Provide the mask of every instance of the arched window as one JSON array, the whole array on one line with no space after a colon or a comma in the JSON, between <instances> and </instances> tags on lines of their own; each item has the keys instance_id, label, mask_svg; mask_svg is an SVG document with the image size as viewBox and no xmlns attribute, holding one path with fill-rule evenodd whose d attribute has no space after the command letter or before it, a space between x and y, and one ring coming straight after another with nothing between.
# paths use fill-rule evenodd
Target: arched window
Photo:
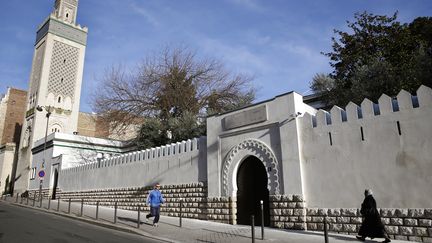
<instances>
[{"instance_id":1,"label":"arched window","mask_svg":"<svg viewBox=\"0 0 432 243\"><path fill-rule=\"evenodd\" d=\"M56 133L59 132L57 133L61 132L61 125L57 123L55 124L51 127L51 131L52 133Z\"/></svg>"},{"instance_id":2,"label":"arched window","mask_svg":"<svg viewBox=\"0 0 432 243\"><path fill-rule=\"evenodd\" d=\"M58 103L61 103L61 97L58 97Z\"/></svg>"}]
</instances>

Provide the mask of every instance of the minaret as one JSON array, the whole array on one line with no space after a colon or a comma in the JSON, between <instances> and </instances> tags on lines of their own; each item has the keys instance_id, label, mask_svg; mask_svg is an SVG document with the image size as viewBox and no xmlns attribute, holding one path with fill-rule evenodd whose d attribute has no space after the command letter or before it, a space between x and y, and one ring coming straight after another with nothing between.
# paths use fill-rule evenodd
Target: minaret
<instances>
[{"instance_id":1,"label":"minaret","mask_svg":"<svg viewBox=\"0 0 432 243\"><path fill-rule=\"evenodd\" d=\"M28 189L29 184L40 183L35 173L41 169L41 161L32 161L32 154L31 150L34 142L44 137L46 127L48 127L48 134L59 132L73 134L77 129L79 107L87 34L87 28L76 24L78 0L55 0L54 10L50 15L39 27L37 32L28 92L26 113L23 125L18 163L16 175L15 189L18 193ZM48 109L51 113L48 125L46 116ZM38 105L45 108L42 112L37 110Z\"/></svg>"}]
</instances>

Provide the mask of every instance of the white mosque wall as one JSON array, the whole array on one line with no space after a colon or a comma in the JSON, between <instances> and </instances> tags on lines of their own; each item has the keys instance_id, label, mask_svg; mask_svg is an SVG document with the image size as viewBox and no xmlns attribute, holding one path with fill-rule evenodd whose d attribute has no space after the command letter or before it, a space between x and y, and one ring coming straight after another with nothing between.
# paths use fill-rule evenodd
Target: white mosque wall
<instances>
[{"instance_id":1,"label":"white mosque wall","mask_svg":"<svg viewBox=\"0 0 432 243\"><path fill-rule=\"evenodd\" d=\"M300 124L301 162L303 186L307 207L318 208L357 208L363 199L363 191L367 188L373 189L379 207L394 208L430 208L432 199L432 90L425 86L420 86L415 97L403 90L393 99L384 94L380 98L378 104L374 104L369 100L365 99L360 106L350 102L344 109L334 106L329 113L320 109L315 115L307 113L299 119Z\"/></svg>"},{"instance_id":2,"label":"white mosque wall","mask_svg":"<svg viewBox=\"0 0 432 243\"><path fill-rule=\"evenodd\" d=\"M30 169L31 174L33 170L37 171L35 176L30 176L29 185L29 189L39 189L41 178L37 175L40 170L45 170L45 175L42 182L42 188L52 188L54 182L53 180L54 170L66 169L89 163L96 159L97 155L99 154L106 158L127 152L128 148L127 144L121 141L74 135L56 132L48 135L46 141L46 149L45 154L43 151L45 140L44 138L40 139L34 143L32 151L33 154ZM46 162L42 169L43 156Z\"/></svg>"},{"instance_id":3,"label":"white mosque wall","mask_svg":"<svg viewBox=\"0 0 432 243\"><path fill-rule=\"evenodd\" d=\"M149 186L155 183L168 184L176 184L193 183L207 180L206 157L206 138L202 137L167 145L144 150L127 153L98 161L97 160L75 167L61 170L59 182L59 187L64 191L76 191L96 189L117 188Z\"/></svg>"}]
</instances>

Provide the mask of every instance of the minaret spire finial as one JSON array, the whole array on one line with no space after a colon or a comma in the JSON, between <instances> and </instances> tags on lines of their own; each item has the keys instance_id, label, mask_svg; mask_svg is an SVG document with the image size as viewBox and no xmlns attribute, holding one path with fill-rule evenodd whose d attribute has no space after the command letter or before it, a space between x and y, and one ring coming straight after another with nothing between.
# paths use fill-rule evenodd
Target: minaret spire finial
<instances>
[{"instance_id":1,"label":"minaret spire finial","mask_svg":"<svg viewBox=\"0 0 432 243\"><path fill-rule=\"evenodd\" d=\"M71 24L75 24L76 20L78 4L78 0L56 0L55 2L54 9L54 13L57 18Z\"/></svg>"}]
</instances>

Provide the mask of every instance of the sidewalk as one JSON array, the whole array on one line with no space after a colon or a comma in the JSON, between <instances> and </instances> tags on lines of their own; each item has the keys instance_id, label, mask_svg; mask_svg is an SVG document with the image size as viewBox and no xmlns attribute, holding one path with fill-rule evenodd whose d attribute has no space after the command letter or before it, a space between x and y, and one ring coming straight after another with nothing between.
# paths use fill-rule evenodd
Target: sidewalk
<instances>
[{"instance_id":1,"label":"sidewalk","mask_svg":"<svg viewBox=\"0 0 432 243\"><path fill-rule=\"evenodd\" d=\"M18 203L16 203L16 198L7 197L6 202L19 206L26 207L51 213L66 217L72 218L112 229L138 234L168 242L202 242L227 243L231 242L240 243L248 243L252 242L251 230L250 226L224 224L206 221L191 219L182 219L182 227L179 226L180 220L176 217L161 216L159 223L159 227L153 227L151 221L146 224L145 215L149 212L140 212L140 223L138 229L138 215L137 211L122 210L118 208L116 222L114 225L114 208L103 207L99 207L98 220L96 220L96 206L87 205L83 204L83 216L81 216L81 203L71 203L70 214L68 212L68 201L60 201L59 210L57 213L58 200L51 200L50 205L50 210L48 210L48 200L42 201L42 208L39 208L40 202L36 202L33 208L33 201L29 199L29 205L26 205L26 198L21 205L21 198L18 198ZM322 243L325 241L323 232L281 230L272 228L265 228L265 239L261 241L261 226L255 226L255 242L301 242ZM334 234L328 234L329 242L360 242L350 235ZM365 242L380 242L384 239L377 239L377 241L371 240ZM392 240L392 242L398 243L403 241ZM4 202L4 198L0 201Z\"/></svg>"}]
</instances>

